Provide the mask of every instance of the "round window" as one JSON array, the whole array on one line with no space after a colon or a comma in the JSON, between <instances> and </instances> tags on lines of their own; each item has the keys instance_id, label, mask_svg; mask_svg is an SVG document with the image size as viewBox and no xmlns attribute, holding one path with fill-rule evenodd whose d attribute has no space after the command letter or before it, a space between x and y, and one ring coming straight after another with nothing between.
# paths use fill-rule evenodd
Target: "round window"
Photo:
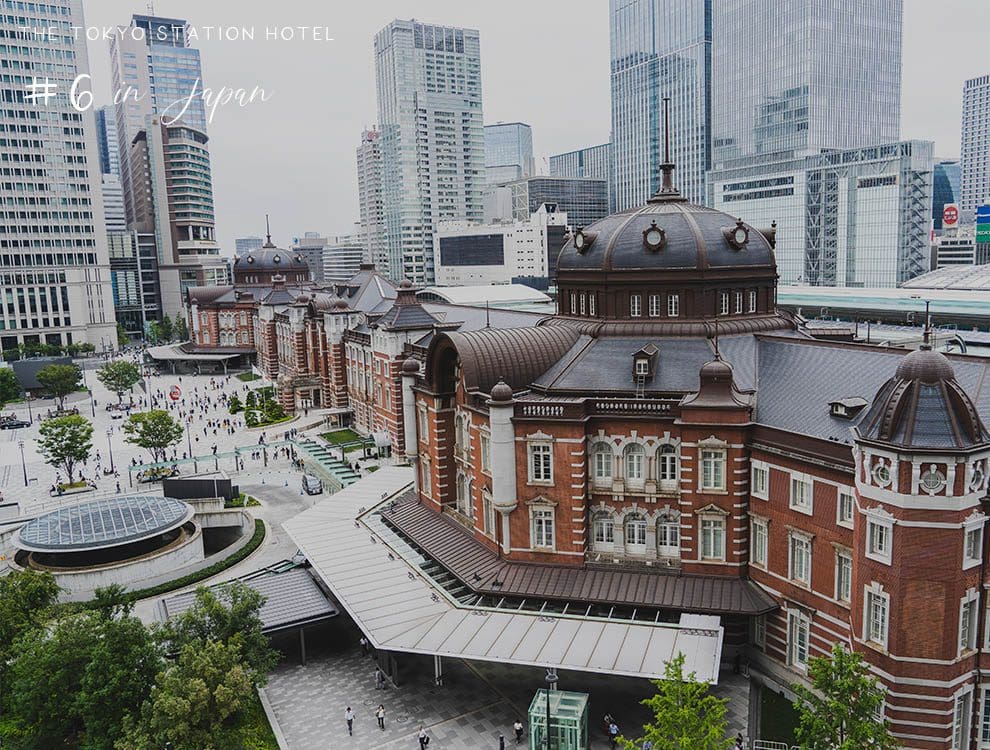
<instances>
[{"instance_id":1,"label":"round window","mask_svg":"<svg viewBox=\"0 0 990 750\"><path fill-rule=\"evenodd\" d=\"M934 494L940 491L945 487L946 479L944 475L938 471L934 464L929 466L927 470L921 474L920 483L922 489L930 494Z\"/></svg>"},{"instance_id":2,"label":"round window","mask_svg":"<svg viewBox=\"0 0 990 750\"><path fill-rule=\"evenodd\" d=\"M874 467L872 472L875 483L880 486L886 486L890 484L891 479L890 470L886 464L882 463L878 463Z\"/></svg>"},{"instance_id":3,"label":"round window","mask_svg":"<svg viewBox=\"0 0 990 750\"><path fill-rule=\"evenodd\" d=\"M979 491L982 488L985 476L983 468L980 464L976 464L973 468L970 483L970 491L975 492Z\"/></svg>"}]
</instances>

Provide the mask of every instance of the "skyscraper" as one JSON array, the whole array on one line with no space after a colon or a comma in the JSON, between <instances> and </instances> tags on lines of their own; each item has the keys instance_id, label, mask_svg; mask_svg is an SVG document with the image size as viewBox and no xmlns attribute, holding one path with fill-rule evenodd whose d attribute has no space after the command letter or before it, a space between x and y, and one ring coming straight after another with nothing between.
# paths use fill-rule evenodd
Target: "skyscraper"
<instances>
[{"instance_id":1,"label":"skyscraper","mask_svg":"<svg viewBox=\"0 0 990 750\"><path fill-rule=\"evenodd\" d=\"M610 0L609 9L611 44L612 197L615 211L643 204L659 187L663 140L661 106L663 97L671 97L671 157L677 167L677 182L680 192L693 202L703 203L705 199L705 174L711 164L712 36L712 0Z\"/></svg>"},{"instance_id":2,"label":"skyscraper","mask_svg":"<svg viewBox=\"0 0 990 750\"><path fill-rule=\"evenodd\" d=\"M7 137L3 150L6 176L0 187L0 346L5 353L17 349L18 345L92 343L99 350L116 348L116 331L102 197L99 154L93 113L76 111L66 94L76 77L89 72L85 34L74 35L73 29L85 28L81 0L48 0L44 3L25 3L0 0L0 33L6 41L3 56L5 74L0 85L0 129ZM31 101L25 91L34 78L45 79L58 87L56 96Z\"/></svg>"},{"instance_id":3,"label":"skyscraper","mask_svg":"<svg viewBox=\"0 0 990 750\"><path fill-rule=\"evenodd\" d=\"M610 166L611 148L610 142L598 145L549 156L549 176L593 178L611 181L611 171Z\"/></svg>"},{"instance_id":4,"label":"skyscraper","mask_svg":"<svg viewBox=\"0 0 990 750\"><path fill-rule=\"evenodd\" d=\"M103 174L109 174L120 175L118 136L116 126L114 108L107 104L95 110L97 141L100 159L100 166Z\"/></svg>"},{"instance_id":5,"label":"skyscraper","mask_svg":"<svg viewBox=\"0 0 990 750\"><path fill-rule=\"evenodd\" d=\"M251 236L249 237L243 237L235 238L235 255L240 256L246 254L250 251L260 249L264 244L264 239L257 236Z\"/></svg>"},{"instance_id":6,"label":"skyscraper","mask_svg":"<svg viewBox=\"0 0 990 750\"><path fill-rule=\"evenodd\" d=\"M186 20L134 14L127 30L113 35L110 42L112 85L115 91L134 92L115 104L115 112L127 222L133 222L131 171L127 166L131 144L139 132L147 127L149 116L165 114L169 119L181 114L182 123L206 133L207 123L203 98L193 98L185 111L181 111L195 85L202 87L202 76L199 50L190 47Z\"/></svg>"},{"instance_id":7,"label":"skyscraper","mask_svg":"<svg viewBox=\"0 0 990 750\"><path fill-rule=\"evenodd\" d=\"M941 231L943 227L943 209L946 204L958 203L960 187L960 165L958 160L937 160L934 166L933 179L933 197L932 214L933 226L936 231Z\"/></svg>"},{"instance_id":8,"label":"skyscraper","mask_svg":"<svg viewBox=\"0 0 990 750\"><path fill-rule=\"evenodd\" d=\"M990 203L990 74L967 80L964 85L963 95L960 162L960 210L965 221L972 222L975 210L978 206Z\"/></svg>"},{"instance_id":9,"label":"skyscraper","mask_svg":"<svg viewBox=\"0 0 990 750\"><path fill-rule=\"evenodd\" d=\"M714 7L714 46L717 51L712 64L712 125L713 161L716 166L750 156L764 162L816 154L827 149L845 150L893 142L899 140L903 0L793 0L784 4L771 0L720 0Z\"/></svg>"},{"instance_id":10,"label":"skyscraper","mask_svg":"<svg viewBox=\"0 0 990 750\"><path fill-rule=\"evenodd\" d=\"M481 221L484 180L484 150L480 48L479 33L475 30L395 20L377 34L374 41L379 121L383 164L383 199L385 234L389 257L389 276L409 279L415 284L433 283L434 275L433 235L436 221L449 220Z\"/></svg>"},{"instance_id":11,"label":"skyscraper","mask_svg":"<svg viewBox=\"0 0 990 750\"><path fill-rule=\"evenodd\" d=\"M373 128L362 132L360 146L356 149L356 154L359 200L359 230L365 252L365 262L373 263L378 271L386 274L390 272L388 250L385 238L382 181L382 155L379 131Z\"/></svg>"},{"instance_id":12,"label":"skyscraper","mask_svg":"<svg viewBox=\"0 0 990 750\"><path fill-rule=\"evenodd\" d=\"M534 167L531 126L515 121L514 123L500 123L484 126L486 185L503 184L507 182L532 176L535 171Z\"/></svg>"}]
</instances>

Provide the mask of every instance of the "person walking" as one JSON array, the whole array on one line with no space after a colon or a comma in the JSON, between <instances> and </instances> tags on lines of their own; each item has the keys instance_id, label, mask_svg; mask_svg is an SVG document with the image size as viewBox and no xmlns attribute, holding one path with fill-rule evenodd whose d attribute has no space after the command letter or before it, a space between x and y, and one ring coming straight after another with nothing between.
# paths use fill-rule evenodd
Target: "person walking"
<instances>
[{"instance_id":1,"label":"person walking","mask_svg":"<svg viewBox=\"0 0 990 750\"><path fill-rule=\"evenodd\" d=\"M380 668L376 668L374 675L375 679L375 686L376 690L385 690L385 679L384 674Z\"/></svg>"},{"instance_id":2,"label":"person walking","mask_svg":"<svg viewBox=\"0 0 990 750\"><path fill-rule=\"evenodd\" d=\"M524 727L521 721L518 719L513 723L513 728L515 736L515 744L517 745L521 744L523 737L524 731Z\"/></svg>"},{"instance_id":3,"label":"person walking","mask_svg":"<svg viewBox=\"0 0 990 750\"><path fill-rule=\"evenodd\" d=\"M615 750L617 743L617 737L619 733L619 728L613 720L608 729L608 733L610 746L611 750Z\"/></svg>"},{"instance_id":4,"label":"person walking","mask_svg":"<svg viewBox=\"0 0 990 750\"><path fill-rule=\"evenodd\" d=\"M383 732L385 729L385 712L384 705L380 704L376 712L376 716L378 723L379 727Z\"/></svg>"},{"instance_id":5,"label":"person walking","mask_svg":"<svg viewBox=\"0 0 990 750\"><path fill-rule=\"evenodd\" d=\"M421 724L418 735L418 739L420 747L420 750L426 750L429 743L429 737L425 728Z\"/></svg>"},{"instance_id":6,"label":"person walking","mask_svg":"<svg viewBox=\"0 0 990 750\"><path fill-rule=\"evenodd\" d=\"M351 737L353 734L353 728L354 714L350 706L348 706L345 711L345 720L347 725L348 733Z\"/></svg>"}]
</instances>

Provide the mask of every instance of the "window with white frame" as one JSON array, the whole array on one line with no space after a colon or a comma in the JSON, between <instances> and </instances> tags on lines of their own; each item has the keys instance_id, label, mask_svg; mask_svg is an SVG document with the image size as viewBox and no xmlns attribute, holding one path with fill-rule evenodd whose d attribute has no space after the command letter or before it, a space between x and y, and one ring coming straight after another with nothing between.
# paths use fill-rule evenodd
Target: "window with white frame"
<instances>
[{"instance_id":1,"label":"window with white frame","mask_svg":"<svg viewBox=\"0 0 990 750\"><path fill-rule=\"evenodd\" d=\"M743 313L743 302L744 296L742 291L734 291L734 302L735 300L734 310L737 315Z\"/></svg>"},{"instance_id":2,"label":"window with white frame","mask_svg":"<svg viewBox=\"0 0 990 750\"><path fill-rule=\"evenodd\" d=\"M595 482L606 482L611 481L613 473L614 454L610 445L603 442L598 442L593 446L592 453L592 477Z\"/></svg>"},{"instance_id":3,"label":"window with white frame","mask_svg":"<svg viewBox=\"0 0 990 750\"><path fill-rule=\"evenodd\" d=\"M757 293L754 289L748 292L748 313L755 313L757 310Z\"/></svg>"},{"instance_id":4,"label":"window with white frame","mask_svg":"<svg viewBox=\"0 0 990 750\"><path fill-rule=\"evenodd\" d=\"M577 301L577 292L570 292L570 312L573 314L577 314L578 310Z\"/></svg>"},{"instance_id":5,"label":"window with white frame","mask_svg":"<svg viewBox=\"0 0 990 750\"><path fill-rule=\"evenodd\" d=\"M658 294L649 294L649 303L648 312L650 317L659 317L661 314L661 296Z\"/></svg>"},{"instance_id":6,"label":"window with white frame","mask_svg":"<svg viewBox=\"0 0 990 750\"><path fill-rule=\"evenodd\" d=\"M964 528L964 548L962 569L967 569L980 564L983 554L983 527L981 521L979 526L971 526Z\"/></svg>"},{"instance_id":7,"label":"window with white frame","mask_svg":"<svg viewBox=\"0 0 990 750\"><path fill-rule=\"evenodd\" d=\"M596 315L596 297L595 293L589 293L589 315L594 316Z\"/></svg>"},{"instance_id":8,"label":"window with white frame","mask_svg":"<svg viewBox=\"0 0 990 750\"><path fill-rule=\"evenodd\" d=\"M626 519L624 525L624 540L626 551L633 554L644 554L646 547L646 530L647 526L645 518L639 514L631 514Z\"/></svg>"},{"instance_id":9,"label":"window with white frame","mask_svg":"<svg viewBox=\"0 0 990 750\"><path fill-rule=\"evenodd\" d=\"M886 649L889 626L889 597L878 584L872 584L866 587L866 594L864 602L865 613L864 622L864 640L875 643Z\"/></svg>"},{"instance_id":10,"label":"window with white frame","mask_svg":"<svg viewBox=\"0 0 990 750\"><path fill-rule=\"evenodd\" d=\"M837 524L844 527L851 528L853 526L855 502L853 493L851 489L844 489L840 488L837 492Z\"/></svg>"},{"instance_id":11,"label":"window with white frame","mask_svg":"<svg viewBox=\"0 0 990 750\"><path fill-rule=\"evenodd\" d=\"M482 494L483 505L484 533L490 537L494 537L496 532L496 513L493 501L489 492L486 489Z\"/></svg>"},{"instance_id":12,"label":"window with white frame","mask_svg":"<svg viewBox=\"0 0 990 750\"><path fill-rule=\"evenodd\" d=\"M423 461L420 466L421 486L422 493L427 496L431 496L431 475L430 466L427 461Z\"/></svg>"},{"instance_id":13,"label":"window with white frame","mask_svg":"<svg viewBox=\"0 0 990 750\"><path fill-rule=\"evenodd\" d=\"M680 520L679 513L675 511L662 513L657 523L656 538L657 554L661 557L680 557Z\"/></svg>"},{"instance_id":14,"label":"window with white frame","mask_svg":"<svg viewBox=\"0 0 990 750\"><path fill-rule=\"evenodd\" d=\"M984 688L982 694L983 698L982 703L980 736L981 748L990 747L990 688Z\"/></svg>"},{"instance_id":15,"label":"window with white frame","mask_svg":"<svg viewBox=\"0 0 990 750\"><path fill-rule=\"evenodd\" d=\"M811 515L813 511L813 482L806 475L796 474L792 474L790 480L790 497L789 508L805 514Z\"/></svg>"},{"instance_id":16,"label":"window with white frame","mask_svg":"<svg viewBox=\"0 0 990 750\"><path fill-rule=\"evenodd\" d=\"M719 302L719 315L728 315L730 310L730 306L729 293L724 291L720 293Z\"/></svg>"},{"instance_id":17,"label":"window with white frame","mask_svg":"<svg viewBox=\"0 0 990 750\"><path fill-rule=\"evenodd\" d=\"M753 462L751 470L752 478L751 491L751 495L759 499L768 499L769 483L769 467L764 464Z\"/></svg>"},{"instance_id":18,"label":"window with white frame","mask_svg":"<svg viewBox=\"0 0 990 750\"><path fill-rule=\"evenodd\" d=\"M593 521L593 534L594 542L596 547L610 549L614 542L614 521L612 515L607 512L600 512L595 514Z\"/></svg>"},{"instance_id":19,"label":"window with white frame","mask_svg":"<svg viewBox=\"0 0 990 750\"><path fill-rule=\"evenodd\" d=\"M530 443L528 447L529 449L529 482L552 482L552 446L548 443Z\"/></svg>"},{"instance_id":20,"label":"window with white frame","mask_svg":"<svg viewBox=\"0 0 990 750\"><path fill-rule=\"evenodd\" d=\"M579 311L582 316L586 315L586 303L587 297L585 293L581 293L579 299Z\"/></svg>"},{"instance_id":21,"label":"window with white frame","mask_svg":"<svg viewBox=\"0 0 990 750\"><path fill-rule=\"evenodd\" d=\"M892 534L892 522L875 518L869 518L867 522L866 549L866 556L871 559L889 564L891 560Z\"/></svg>"},{"instance_id":22,"label":"window with white frame","mask_svg":"<svg viewBox=\"0 0 990 750\"><path fill-rule=\"evenodd\" d=\"M955 697L954 706L952 732L952 742L951 746L952 750L964 750L969 747L969 730L971 711L971 703L972 693L968 691Z\"/></svg>"},{"instance_id":23,"label":"window with white frame","mask_svg":"<svg viewBox=\"0 0 990 750\"><path fill-rule=\"evenodd\" d=\"M641 317L641 295L637 294L630 295L630 317Z\"/></svg>"},{"instance_id":24,"label":"window with white frame","mask_svg":"<svg viewBox=\"0 0 990 750\"><path fill-rule=\"evenodd\" d=\"M710 560L723 560L725 556L725 521L723 517L717 516L706 516L700 518L700 534L701 540L700 551L701 559Z\"/></svg>"},{"instance_id":25,"label":"window with white frame","mask_svg":"<svg viewBox=\"0 0 990 750\"><path fill-rule=\"evenodd\" d=\"M806 585L810 585L812 545L811 540L808 536L792 531L789 537L789 576L791 580Z\"/></svg>"},{"instance_id":26,"label":"window with white frame","mask_svg":"<svg viewBox=\"0 0 990 750\"><path fill-rule=\"evenodd\" d=\"M766 619L765 615L758 615L752 619L752 638L753 644L761 648L765 648L766 642Z\"/></svg>"},{"instance_id":27,"label":"window with white frame","mask_svg":"<svg viewBox=\"0 0 990 750\"><path fill-rule=\"evenodd\" d=\"M750 563L763 567L767 567L768 543L768 525L766 519L755 518L751 518L751 525L752 551Z\"/></svg>"},{"instance_id":28,"label":"window with white frame","mask_svg":"<svg viewBox=\"0 0 990 750\"><path fill-rule=\"evenodd\" d=\"M457 511L470 519L473 515L473 504L471 496L471 482L468 476L460 472L458 472L455 482L456 504Z\"/></svg>"},{"instance_id":29,"label":"window with white frame","mask_svg":"<svg viewBox=\"0 0 990 750\"><path fill-rule=\"evenodd\" d=\"M552 549L554 546L554 512L553 508L539 506L531 508L531 531L532 547L537 548Z\"/></svg>"},{"instance_id":30,"label":"window with white frame","mask_svg":"<svg viewBox=\"0 0 990 750\"><path fill-rule=\"evenodd\" d=\"M636 442L627 446L624 451L624 466L625 478L628 483L639 484L644 481L645 448Z\"/></svg>"},{"instance_id":31,"label":"window with white frame","mask_svg":"<svg viewBox=\"0 0 990 750\"><path fill-rule=\"evenodd\" d=\"M479 435L479 442L480 462L481 470L486 473L491 473L491 442L489 433L481 432Z\"/></svg>"},{"instance_id":32,"label":"window with white frame","mask_svg":"<svg viewBox=\"0 0 990 750\"><path fill-rule=\"evenodd\" d=\"M806 669L808 664L810 643L810 620L807 616L800 612L792 610L788 612L788 635L787 650L788 664L802 670Z\"/></svg>"},{"instance_id":33,"label":"window with white frame","mask_svg":"<svg viewBox=\"0 0 990 750\"><path fill-rule=\"evenodd\" d=\"M726 453L725 449L717 449L705 448L700 451L701 459L701 490L725 490L725 475Z\"/></svg>"},{"instance_id":34,"label":"window with white frame","mask_svg":"<svg viewBox=\"0 0 990 750\"><path fill-rule=\"evenodd\" d=\"M657 478L662 483L675 483L678 475L678 454L676 446L668 443L661 446L657 454Z\"/></svg>"},{"instance_id":35,"label":"window with white frame","mask_svg":"<svg viewBox=\"0 0 990 750\"><path fill-rule=\"evenodd\" d=\"M680 308L679 301L679 294L667 294L667 313L668 317L678 317Z\"/></svg>"},{"instance_id":36,"label":"window with white frame","mask_svg":"<svg viewBox=\"0 0 990 750\"><path fill-rule=\"evenodd\" d=\"M975 591L970 591L962 599L960 605L959 634L959 654L976 649L977 641L977 614L978 596Z\"/></svg>"},{"instance_id":37,"label":"window with white frame","mask_svg":"<svg viewBox=\"0 0 990 750\"><path fill-rule=\"evenodd\" d=\"M835 597L838 601L847 603L851 602L852 575L852 556L850 550L840 549L836 549L835 574Z\"/></svg>"},{"instance_id":38,"label":"window with white frame","mask_svg":"<svg viewBox=\"0 0 990 750\"><path fill-rule=\"evenodd\" d=\"M455 450L460 453L467 453L469 442L469 422L467 416L458 413L455 417Z\"/></svg>"}]
</instances>

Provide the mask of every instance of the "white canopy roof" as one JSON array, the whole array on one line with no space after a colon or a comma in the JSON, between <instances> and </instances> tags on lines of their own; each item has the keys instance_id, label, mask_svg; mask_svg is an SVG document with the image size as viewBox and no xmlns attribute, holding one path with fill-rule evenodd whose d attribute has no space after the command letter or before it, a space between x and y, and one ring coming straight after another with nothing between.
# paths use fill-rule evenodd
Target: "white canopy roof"
<instances>
[{"instance_id":1,"label":"white canopy roof","mask_svg":"<svg viewBox=\"0 0 990 750\"><path fill-rule=\"evenodd\" d=\"M695 672L699 680L717 682L723 634L718 616L683 615L681 624L643 622L469 606L454 599L423 573L414 556L415 552L385 526L374 509L411 487L413 476L409 468L384 467L288 521L284 527L310 561L314 569L375 647L388 650L650 678L662 677L665 663L681 652L685 655L685 672Z\"/></svg>"},{"instance_id":2,"label":"white canopy roof","mask_svg":"<svg viewBox=\"0 0 990 750\"><path fill-rule=\"evenodd\" d=\"M538 290L522 284L496 284L494 285L440 286L426 287L416 294L429 299L435 297L452 304L483 306L486 302L494 305L512 303L550 302L550 297Z\"/></svg>"}]
</instances>

